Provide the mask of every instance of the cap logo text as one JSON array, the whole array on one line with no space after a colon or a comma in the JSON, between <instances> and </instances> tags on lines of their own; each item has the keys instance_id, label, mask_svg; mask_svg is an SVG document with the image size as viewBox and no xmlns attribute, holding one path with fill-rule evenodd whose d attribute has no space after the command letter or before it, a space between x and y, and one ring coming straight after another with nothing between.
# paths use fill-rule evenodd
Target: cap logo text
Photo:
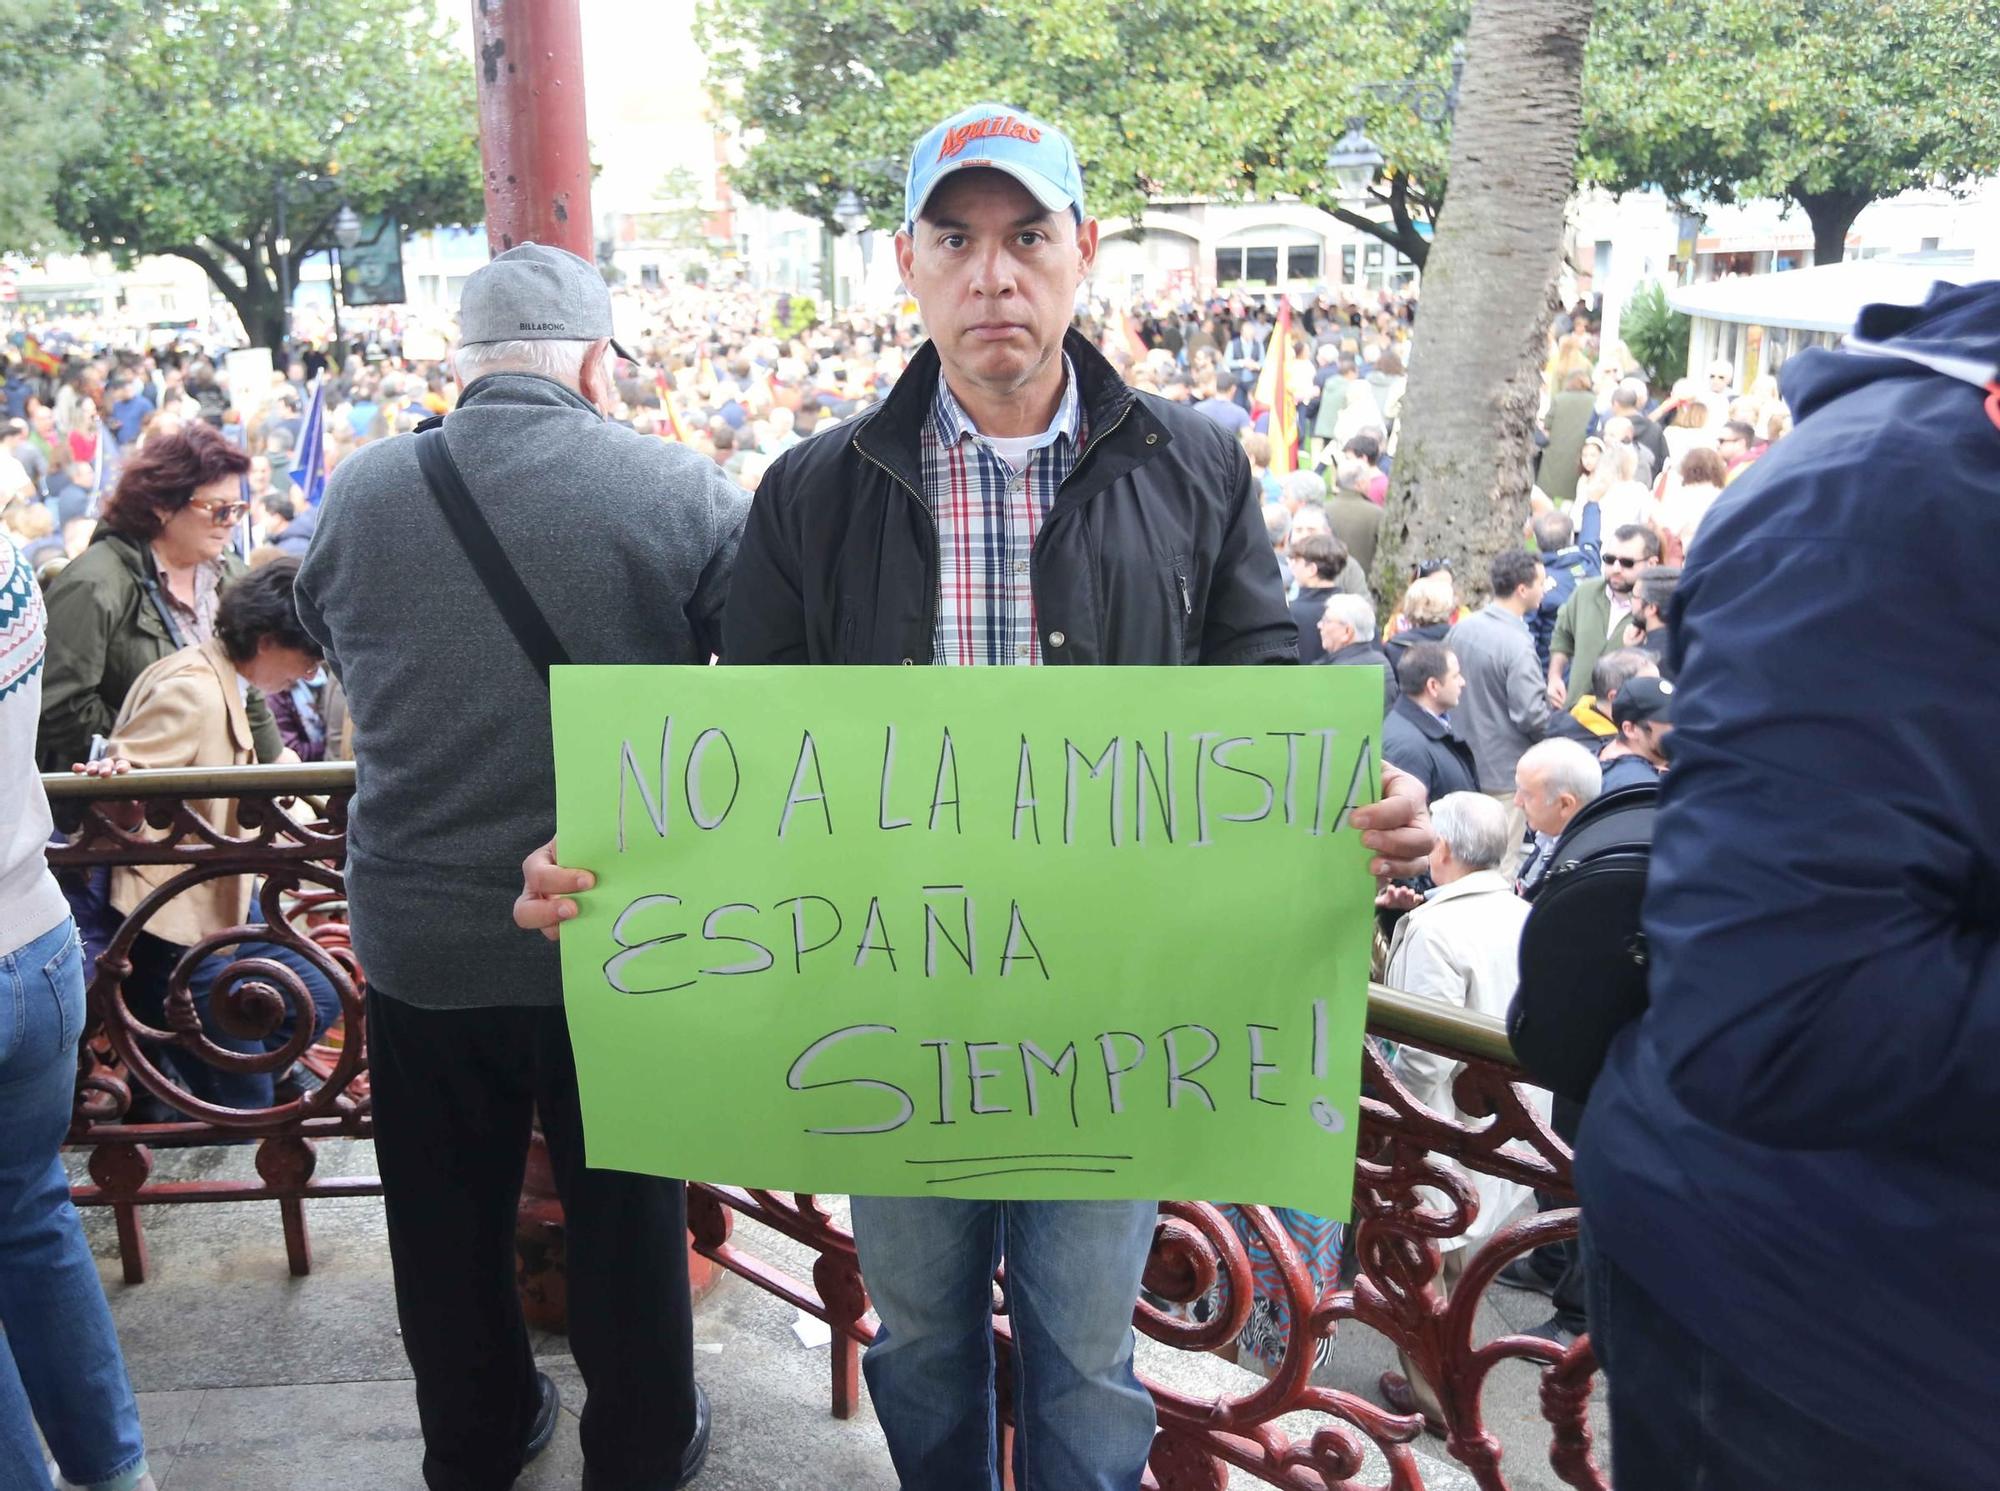
<instances>
[{"instance_id":1,"label":"cap logo text","mask_svg":"<svg viewBox=\"0 0 2000 1491\"><path fill-rule=\"evenodd\" d=\"M1017 139L1038 144L1042 138L1040 129L1025 125L1012 115L992 116L957 127L947 132L942 143L937 159L941 161L961 154L970 143L978 139L996 137Z\"/></svg>"},{"instance_id":2,"label":"cap logo text","mask_svg":"<svg viewBox=\"0 0 2000 1491\"><path fill-rule=\"evenodd\" d=\"M523 322L518 324L518 331L566 331L566 323L558 322Z\"/></svg>"}]
</instances>

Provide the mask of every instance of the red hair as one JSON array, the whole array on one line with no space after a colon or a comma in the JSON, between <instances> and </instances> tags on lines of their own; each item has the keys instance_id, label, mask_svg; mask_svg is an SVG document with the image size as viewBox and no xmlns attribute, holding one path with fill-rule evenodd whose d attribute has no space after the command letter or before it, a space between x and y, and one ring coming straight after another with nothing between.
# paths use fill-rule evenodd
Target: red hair
<instances>
[{"instance_id":1,"label":"red hair","mask_svg":"<svg viewBox=\"0 0 2000 1491\"><path fill-rule=\"evenodd\" d=\"M250 458L211 427L197 421L170 435L150 436L126 464L112 495L105 503L99 519L102 525L131 540L146 542L157 536L169 518L188 504L196 490L225 476L246 474Z\"/></svg>"}]
</instances>

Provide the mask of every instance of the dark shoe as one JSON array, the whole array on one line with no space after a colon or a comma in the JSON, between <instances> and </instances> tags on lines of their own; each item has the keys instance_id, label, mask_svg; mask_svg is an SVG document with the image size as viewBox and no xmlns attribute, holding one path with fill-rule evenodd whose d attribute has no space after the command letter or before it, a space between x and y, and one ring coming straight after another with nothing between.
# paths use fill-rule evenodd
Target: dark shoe
<instances>
[{"instance_id":1,"label":"dark shoe","mask_svg":"<svg viewBox=\"0 0 2000 1491\"><path fill-rule=\"evenodd\" d=\"M545 1450L552 1441L559 1418L559 1394L556 1384L545 1374L537 1372L538 1408L523 1449L523 1465L531 1462Z\"/></svg>"},{"instance_id":2,"label":"dark shoe","mask_svg":"<svg viewBox=\"0 0 2000 1491\"><path fill-rule=\"evenodd\" d=\"M1446 1438L1449 1433L1448 1427L1439 1415L1422 1402L1413 1384L1408 1378L1397 1372L1385 1372L1379 1380L1378 1388L1386 1405L1395 1413L1409 1415L1421 1415L1427 1432L1437 1437Z\"/></svg>"},{"instance_id":3,"label":"dark shoe","mask_svg":"<svg viewBox=\"0 0 2000 1491\"><path fill-rule=\"evenodd\" d=\"M1497 1274L1497 1282L1512 1288L1529 1291L1553 1298L1558 1281L1548 1278L1535 1267L1532 1254L1526 1254L1513 1260Z\"/></svg>"},{"instance_id":4,"label":"dark shoe","mask_svg":"<svg viewBox=\"0 0 2000 1491\"><path fill-rule=\"evenodd\" d=\"M702 1468L709 1450L711 1422L709 1402L703 1389L697 1384L695 1388L695 1423L693 1433L683 1454L679 1471L673 1478L633 1491L676 1491L693 1480ZM581 1491L600 1491L587 1464L582 1474Z\"/></svg>"},{"instance_id":5,"label":"dark shoe","mask_svg":"<svg viewBox=\"0 0 2000 1491\"><path fill-rule=\"evenodd\" d=\"M1576 1342L1582 1332L1570 1328L1558 1316L1536 1327L1519 1333L1523 1335L1548 1341L1566 1351Z\"/></svg>"}]
</instances>

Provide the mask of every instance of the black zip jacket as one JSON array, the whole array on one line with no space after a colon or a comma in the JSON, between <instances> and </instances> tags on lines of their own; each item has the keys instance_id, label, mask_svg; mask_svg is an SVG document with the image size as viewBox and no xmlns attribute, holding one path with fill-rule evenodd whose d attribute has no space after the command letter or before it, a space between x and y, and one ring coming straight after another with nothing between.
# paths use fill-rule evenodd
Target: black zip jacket
<instances>
[{"instance_id":1,"label":"black zip jacket","mask_svg":"<svg viewBox=\"0 0 2000 1491\"><path fill-rule=\"evenodd\" d=\"M1206 416L1129 389L1087 341L1071 331L1065 340L1086 417L1087 441L1033 543L1031 573L1044 663L1140 665L1297 663L1296 631L1272 565L1257 492L1242 447ZM884 404L784 453L759 485L738 555L723 627L723 661L734 664L929 664L939 594L939 554L935 519L922 491L919 436L934 400L940 365L934 346L922 347Z\"/></svg>"}]
</instances>

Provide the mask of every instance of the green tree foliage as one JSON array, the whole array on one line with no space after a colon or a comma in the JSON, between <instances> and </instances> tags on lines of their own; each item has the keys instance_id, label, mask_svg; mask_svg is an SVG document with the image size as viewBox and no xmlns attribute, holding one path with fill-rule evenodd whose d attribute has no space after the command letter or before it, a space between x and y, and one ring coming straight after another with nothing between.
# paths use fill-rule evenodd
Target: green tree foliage
<instances>
[{"instance_id":1,"label":"green tree foliage","mask_svg":"<svg viewBox=\"0 0 2000 1491\"><path fill-rule=\"evenodd\" d=\"M1656 185L1681 198L1782 197L1804 208L1816 234L1816 263L1837 261L1854 218L1869 202L1910 188L1958 184L2000 168L2000 0L1662 0L1642 10L1611 14L1596 28L1587 60L1583 174L1617 191Z\"/></svg>"},{"instance_id":2,"label":"green tree foliage","mask_svg":"<svg viewBox=\"0 0 2000 1491\"><path fill-rule=\"evenodd\" d=\"M433 8L406 0L70 0L71 52L99 80L95 142L73 153L50 197L53 220L74 240L126 260L144 254L175 254L199 264L237 311L254 342L275 346L281 337L280 262L293 284L305 253L325 244L325 225L344 199L359 213L393 212L412 228L476 221L482 212L474 80L470 61L447 37ZM276 197L282 183L289 193L286 254L279 253Z\"/></svg>"},{"instance_id":3,"label":"green tree foliage","mask_svg":"<svg viewBox=\"0 0 2000 1491\"><path fill-rule=\"evenodd\" d=\"M1338 0L1330 6L1259 0L1224 6L1165 0L1110 6L1078 0L1001 0L975 9L945 0L701 0L710 63L745 127L763 132L737 182L751 199L790 206L828 222L840 191L853 188L885 226L900 217L900 175L875 163L899 157L924 127L968 101L993 97L1062 121L1078 146L1097 215L1134 215L1148 195L1244 197L1290 194L1335 208L1321 162L1353 113L1389 161L1376 196L1392 210L1383 223L1338 213L1423 263L1428 245L1416 226L1434 220L1448 181L1449 125L1422 122L1400 100L1366 92L1365 84L1399 78L1447 84L1451 42L1465 33L1470 0ZM1600 16L1587 51L1580 178L1620 192L1655 185L1680 199L1778 196L1798 203L1813 221L1823 263L1835 258L1854 217L1868 202L1910 187L1962 181L2000 168L2000 0L1663 0L1659 5Z\"/></svg>"},{"instance_id":4,"label":"green tree foliage","mask_svg":"<svg viewBox=\"0 0 2000 1491\"><path fill-rule=\"evenodd\" d=\"M1686 314L1671 309L1662 285L1651 281L1635 290L1618 323L1620 339L1647 370L1651 387L1665 389L1686 375L1691 321Z\"/></svg>"},{"instance_id":5,"label":"green tree foliage","mask_svg":"<svg viewBox=\"0 0 2000 1491\"><path fill-rule=\"evenodd\" d=\"M50 200L68 159L97 145L96 105L100 76L77 60L70 49L77 25L71 0L7 0L0 8L0 122L0 141L5 141L6 165L0 172L0 247L33 253L61 243L65 236L54 220Z\"/></svg>"},{"instance_id":6,"label":"green tree foliage","mask_svg":"<svg viewBox=\"0 0 2000 1491\"><path fill-rule=\"evenodd\" d=\"M1136 217L1151 196L1267 197L1287 193L1336 209L1323 161L1350 115L1358 115L1393 165L1378 196L1392 207L1389 221L1338 214L1421 260L1427 243L1414 226L1432 216L1442 196L1447 143L1443 126L1423 123L1400 105L1361 91L1365 81L1414 77L1447 83L1450 38L1464 25L1464 6L1449 0L1395 0L1337 11L1292 0L1246 0L1220 7L1202 0L1143 0L1106 6L1099 0L996 0L976 8L946 0L704 0L698 11L713 82L754 141L734 182L752 200L788 206L831 225L841 191L856 191L879 227L901 223L904 155L924 128L973 101L1001 101L1060 122L1077 146L1094 215Z\"/></svg>"},{"instance_id":7,"label":"green tree foliage","mask_svg":"<svg viewBox=\"0 0 2000 1491\"><path fill-rule=\"evenodd\" d=\"M632 215L634 227L642 237L665 243L671 250L693 254L709 246L704 231L707 216L701 204L701 184L695 173L683 166L675 166L665 173L654 193L655 210Z\"/></svg>"}]
</instances>

